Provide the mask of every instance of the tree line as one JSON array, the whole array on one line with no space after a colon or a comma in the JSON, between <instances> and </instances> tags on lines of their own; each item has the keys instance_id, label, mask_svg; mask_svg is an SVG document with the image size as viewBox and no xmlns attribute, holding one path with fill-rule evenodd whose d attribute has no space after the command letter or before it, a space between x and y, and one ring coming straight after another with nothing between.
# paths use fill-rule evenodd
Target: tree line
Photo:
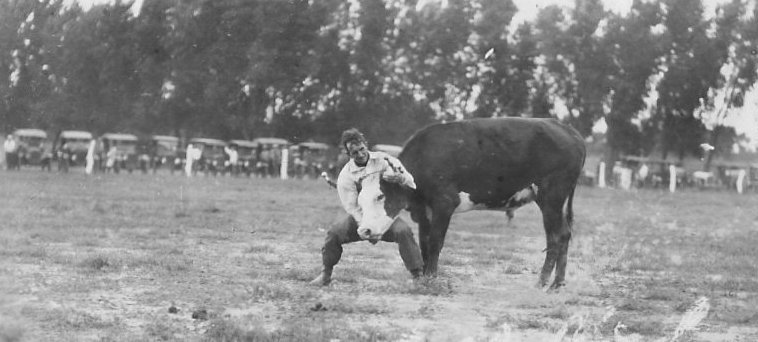
<instances>
[{"instance_id":1,"label":"tree line","mask_svg":"<svg viewBox=\"0 0 758 342\"><path fill-rule=\"evenodd\" d=\"M51 130L82 128L96 132L118 131L146 134L202 135L221 138L283 137L296 142L310 139L333 143L347 126L362 128L373 142L400 144L417 129L429 123L463 118L502 116L561 117L589 137L597 120L606 120L608 155L611 159L623 154L646 154L658 145L665 155L680 157L697 152L701 143L707 142L723 153L741 138L723 123L732 109L743 106L744 95L755 84L758 34L755 5L743 0L724 1L710 14L699 0L635 0L630 10L622 15L605 9L601 0L575 0L573 7L543 6L534 20L511 25L518 8L509 0L458 0L436 1L396 0L146 0L136 15L129 1L83 8L63 0L0 0L0 117L5 128L36 127Z\"/></svg>"}]
</instances>

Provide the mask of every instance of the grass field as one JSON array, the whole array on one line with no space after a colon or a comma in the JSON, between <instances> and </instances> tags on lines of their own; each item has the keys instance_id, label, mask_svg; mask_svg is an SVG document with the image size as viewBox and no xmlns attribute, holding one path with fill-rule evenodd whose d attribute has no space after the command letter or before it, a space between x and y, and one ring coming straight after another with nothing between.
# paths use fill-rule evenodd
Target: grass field
<instances>
[{"instance_id":1,"label":"grass field","mask_svg":"<svg viewBox=\"0 0 758 342\"><path fill-rule=\"evenodd\" d=\"M758 341L758 196L719 192L684 191L673 194L657 191L626 192L580 187L576 193L574 235L569 253L568 287L554 294L535 288L545 245L539 212L534 204L519 210L509 226L502 212L470 212L454 217L441 258L439 277L413 282L403 266L394 244L361 242L347 245L331 287L319 288L307 284L320 270L320 249L329 223L343 215L335 192L319 181L200 177L189 179L180 176L127 174L87 177L79 172L60 174L30 170L0 174L0 341L562 341Z\"/></svg>"}]
</instances>

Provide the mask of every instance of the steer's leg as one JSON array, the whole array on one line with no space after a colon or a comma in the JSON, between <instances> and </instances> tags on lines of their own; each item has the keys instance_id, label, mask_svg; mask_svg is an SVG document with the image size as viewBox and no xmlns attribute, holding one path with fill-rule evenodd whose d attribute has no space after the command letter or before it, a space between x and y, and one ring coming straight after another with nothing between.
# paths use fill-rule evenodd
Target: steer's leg
<instances>
[{"instance_id":1,"label":"steer's leg","mask_svg":"<svg viewBox=\"0 0 758 342\"><path fill-rule=\"evenodd\" d=\"M567 181L558 181L552 180L552 187L546 186L539 194L537 202L542 212L543 218L543 222L546 235L546 254L545 261L542 268L538 285L542 287L546 286L548 282L553 269L555 269L555 278L550 288L556 289L565 285L565 271L567 263L567 255L571 232L570 227L563 213L563 206L567 199L571 189L566 185Z\"/></svg>"},{"instance_id":2,"label":"steer's leg","mask_svg":"<svg viewBox=\"0 0 758 342\"><path fill-rule=\"evenodd\" d=\"M424 265L428 265L428 248L429 244L430 224L430 220L427 214L427 209L426 205L422 204L421 205L417 205L411 208L411 218L418 223L419 238L419 242L421 254L423 259Z\"/></svg>"},{"instance_id":3,"label":"steer's leg","mask_svg":"<svg viewBox=\"0 0 758 342\"><path fill-rule=\"evenodd\" d=\"M560 284L558 284L558 272L556 269L556 281L551 287L563 286L563 275L565 275L565 267L566 253L568 245L568 241L571 235L569 231L562 229L563 223L561 212L551 207L542 208L544 229L546 233L546 254L545 261L542 268L538 285L542 287L546 286L550 278L552 272L561 256L563 256L563 274L560 278Z\"/></svg>"},{"instance_id":4,"label":"steer's leg","mask_svg":"<svg viewBox=\"0 0 758 342\"><path fill-rule=\"evenodd\" d=\"M433 206L432 211L432 217L428 240L428 244L426 252L427 254L424 272L427 275L437 275L439 255L443 247L450 220L455 208L458 204L443 195Z\"/></svg>"},{"instance_id":5,"label":"steer's leg","mask_svg":"<svg viewBox=\"0 0 758 342\"><path fill-rule=\"evenodd\" d=\"M416 278L420 276L424 265L422 258L420 249L413 235L413 232L410 226L399 217L390 227L388 231L382 236L382 240L388 242L396 242L398 245L400 255L408 271Z\"/></svg>"},{"instance_id":6,"label":"steer's leg","mask_svg":"<svg viewBox=\"0 0 758 342\"><path fill-rule=\"evenodd\" d=\"M322 257L323 265L322 272L310 283L316 285L330 285L332 273L334 266L340 261L343 250L342 244L358 241L361 240L357 232L358 224L352 216L347 215L347 217L333 225L328 231L322 251Z\"/></svg>"}]
</instances>

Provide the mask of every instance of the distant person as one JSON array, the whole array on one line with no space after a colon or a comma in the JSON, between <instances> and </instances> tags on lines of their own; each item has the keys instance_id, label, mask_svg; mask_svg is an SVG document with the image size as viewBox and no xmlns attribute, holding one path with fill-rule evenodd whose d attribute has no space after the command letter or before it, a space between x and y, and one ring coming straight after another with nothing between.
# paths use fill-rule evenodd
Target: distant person
<instances>
[{"instance_id":1,"label":"distant person","mask_svg":"<svg viewBox=\"0 0 758 342\"><path fill-rule=\"evenodd\" d=\"M58 160L58 171L67 172L69 171L69 164L71 156L71 153L68 141L63 140L57 152Z\"/></svg>"},{"instance_id":2,"label":"distant person","mask_svg":"<svg viewBox=\"0 0 758 342\"><path fill-rule=\"evenodd\" d=\"M358 197L363 179L371 174L380 172L382 177L385 181L404 184L414 183L411 173L386 173L389 161L400 168L404 168L399 160L382 152L370 152L365 138L361 132L356 129L350 129L343 132L341 140L341 144L350 158L341 171L336 182L339 197L343 207L347 213L344 218L332 226L328 232L322 250L323 267L321 274L310 283L316 285L328 285L331 281L333 267L340 261L343 250L342 245L361 240L357 230L363 217L362 210L358 203ZM416 278L422 274L423 262L419 246L415 240L412 229L401 218L397 218L381 239L387 242L396 242L399 247L399 251L406 268Z\"/></svg>"},{"instance_id":3,"label":"distant person","mask_svg":"<svg viewBox=\"0 0 758 342\"><path fill-rule=\"evenodd\" d=\"M198 147L196 147L192 144L188 144L186 152L186 158L185 171L188 177L192 176L196 167L196 163L201 159L202 155L202 150Z\"/></svg>"},{"instance_id":4,"label":"distant person","mask_svg":"<svg viewBox=\"0 0 758 342\"><path fill-rule=\"evenodd\" d=\"M15 137L11 134L9 134L6 139L4 143L4 148L6 164L6 169L8 170L19 169L20 167L18 157L18 144L15 139Z\"/></svg>"},{"instance_id":5,"label":"distant person","mask_svg":"<svg viewBox=\"0 0 758 342\"><path fill-rule=\"evenodd\" d=\"M108 151L106 155L106 172L110 171L113 172L117 172L116 168L117 150L115 146L111 146Z\"/></svg>"},{"instance_id":6,"label":"distant person","mask_svg":"<svg viewBox=\"0 0 758 342\"><path fill-rule=\"evenodd\" d=\"M649 172L649 168L646 163L642 163L642 164L638 170L637 175L638 187L642 188L646 184L646 180L648 176Z\"/></svg>"},{"instance_id":7,"label":"distant person","mask_svg":"<svg viewBox=\"0 0 758 342\"><path fill-rule=\"evenodd\" d=\"M239 157L236 145L232 145L230 146L225 146L224 149L225 152L228 156L229 167L229 171L232 176L236 176L238 172L238 161Z\"/></svg>"},{"instance_id":8,"label":"distant person","mask_svg":"<svg viewBox=\"0 0 758 342\"><path fill-rule=\"evenodd\" d=\"M48 142L43 143L43 144L41 156L41 167L42 171L48 170L46 171L50 172L51 171L53 158L52 145Z\"/></svg>"}]
</instances>

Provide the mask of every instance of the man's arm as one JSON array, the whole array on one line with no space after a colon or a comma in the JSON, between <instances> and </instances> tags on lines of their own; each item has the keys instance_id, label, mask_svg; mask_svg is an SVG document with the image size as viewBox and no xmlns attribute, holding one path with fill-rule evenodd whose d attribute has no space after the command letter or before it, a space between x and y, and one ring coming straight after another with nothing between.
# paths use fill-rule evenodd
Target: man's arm
<instances>
[{"instance_id":1,"label":"man's arm","mask_svg":"<svg viewBox=\"0 0 758 342\"><path fill-rule=\"evenodd\" d=\"M339 197L342 205L345 210L349 214L360 224L362 217L362 211L358 204L358 190L355 182L347 170L343 169L337 179L337 188Z\"/></svg>"}]
</instances>

